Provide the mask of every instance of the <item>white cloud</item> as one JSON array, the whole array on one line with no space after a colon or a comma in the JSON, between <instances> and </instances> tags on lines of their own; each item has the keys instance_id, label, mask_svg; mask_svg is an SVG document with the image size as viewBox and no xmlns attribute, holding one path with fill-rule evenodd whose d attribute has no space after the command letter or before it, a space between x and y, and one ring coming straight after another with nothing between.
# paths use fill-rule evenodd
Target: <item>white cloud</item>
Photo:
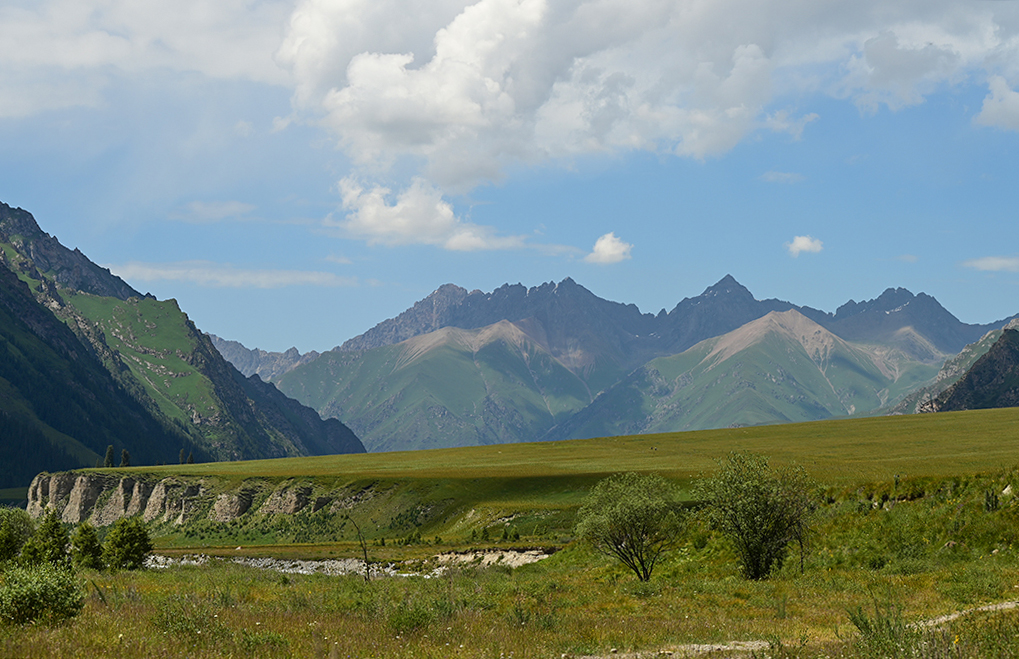
<instances>
[{"instance_id":1,"label":"white cloud","mask_svg":"<svg viewBox=\"0 0 1019 659\"><path fill-rule=\"evenodd\" d=\"M1019 18L1012 3L929 2L863 4L849 0L822 0L807 4L768 0L652 0L636 4L619 0L574 0L554 3L543 0L445 0L409 9L402 0L302 0L293 14L277 60L292 72L296 115L319 121L334 135L342 149L367 172L384 171L401 161L446 192L462 192L480 183L499 179L508 165L570 158L579 155L641 149L701 159L724 154L759 129L786 132L798 139L816 114L801 115L781 101L819 92L850 99L866 110L883 105L896 109L919 103L933 91L1004 68L1019 69Z\"/></svg>"},{"instance_id":2,"label":"white cloud","mask_svg":"<svg viewBox=\"0 0 1019 659\"><path fill-rule=\"evenodd\" d=\"M347 213L344 220L326 222L341 228L350 236L366 240L369 244L396 245L419 244L433 245L456 251L469 251L518 248L525 245L524 238L519 236L499 236L493 228L464 221L456 215L451 204L443 199L441 191L420 178L415 179L409 187L394 195L391 189L375 185L367 190L354 179L349 177L340 181L344 209Z\"/></svg>"},{"instance_id":3,"label":"white cloud","mask_svg":"<svg viewBox=\"0 0 1019 659\"><path fill-rule=\"evenodd\" d=\"M798 257L801 252L816 253L822 251L823 247L823 242L810 236L795 236L792 241L785 245L792 257Z\"/></svg>"},{"instance_id":4,"label":"white cloud","mask_svg":"<svg viewBox=\"0 0 1019 659\"><path fill-rule=\"evenodd\" d=\"M101 105L105 89L118 77L137 76L144 80L146 71L163 70L200 73L216 79L241 79L274 84L287 84L288 74L272 59L280 38L280 30L294 4L286 0L226 0L208 3L204 0L151 0L141 3L130 0L41 0L0 5L0 117L26 116L50 109Z\"/></svg>"},{"instance_id":5,"label":"white cloud","mask_svg":"<svg viewBox=\"0 0 1019 659\"><path fill-rule=\"evenodd\" d=\"M171 215L171 219L197 224L217 222L228 219L242 219L257 208L254 205L238 201L216 201L210 202L194 201L187 204L185 211Z\"/></svg>"},{"instance_id":6,"label":"white cloud","mask_svg":"<svg viewBox=\"0 0 1019 659\"><path fill-rule=\"evenodd\" d=\"M982 125L1012 130L1019 131L1019 92L1013 91L1002 76L993 76L989 81L989 88L990 92L983 102L981 112L974 117L974 122Z\"/></svg>"},{"instance_id":7,"label":"white cloud","mask_svg":"<svg viewBox=\"0 0 1019 659\"><path fill-rule=\"evenodd\" d=\"M997 272L1019 272L1019 257L988 256L969 260L963 262L962 266L982 271Z\"/></svg>"},{"instance_id":8,"label":"white cloud","mask_svg":"<svg viewBox=\"0 0 1019 659\"><path fill-rule=\"evenodd\" d=\"M906 263L916 263L918 260L918 256L911 254L903 254L896 257L896 260Z\"/></svg>"},{"instance_id":9,"label":"white cloud","mask_svg":"<svg viewBox=\"0 0 1019 659\"><path fill-rule=\"evenodd\" d=\"M631 252L633 245L625 242L620 239L612 232L600 236L596 242L591 253L584 257L584 261L601 265L617 263L631 258Z\"/></svg>"},{"instance_id":10,"label":"white cloud","mask_svg":"<svg viewBox=\"0 0 1019 659\"><path fill-rule=\"evenodd\" d=\"M325 287L356 286L358 282L357 278L341 277L331 273L308 271L261 269L241 269L228 264L222 264L206 261L188 261L172 263L149 263L131 262L121 265L108 266L112 272L128 281L142 281L147 282L168 280L186 282L205 287L250 288L278 288L292 286L321 286Z\"/></svg>"},{"instance_id":11,"label":"white cloud","mask_svg":"<svg viewBox=\"0 0 1019 659\"><path fill-rule=\"evenodd\" d=\"M761 179L766 182L773 183L777 183L790 184L800 182L804 180L804 176L797 173L770 171L761 175Z\"/></svg>"}]
</instances>

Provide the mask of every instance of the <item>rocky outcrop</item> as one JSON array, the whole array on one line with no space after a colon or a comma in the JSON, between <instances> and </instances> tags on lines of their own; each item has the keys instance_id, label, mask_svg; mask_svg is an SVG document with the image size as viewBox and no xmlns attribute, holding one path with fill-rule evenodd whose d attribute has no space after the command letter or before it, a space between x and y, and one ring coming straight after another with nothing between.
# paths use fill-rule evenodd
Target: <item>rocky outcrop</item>
<instances>
[{"instance_id":1,"label":"rocky outcrop","mask_svg":"<svg viewBox=\"0 0 1019 659\"><path fill-rule=\"evenodd\" d=\"M271 487L261 480L230 484L212 479L175 476L162 478L144 475L118 476L107 473L89 471L85 472L43 473L36 476L29 489L27 511L35 518L41 517L50 508L55 509L65 523L76 524L86 521L98 527L105 527L124 517L141 516L144 521L155 525L168 524L180 525L195 519L207 519L225 524L249 513L262 516L291 515L305 511L313 514L327 507L330 512L343 511L375 495L369 488L352 493L346 490L324 491L308 482L288 480Z\"/></svg>"},{"instance_id":2,"label":"rocky outcrop","mask_svg":"<svg viewBox=\"0 0 1019 659\"><path fill-rule=\"evenodd\" d=\"M1001 335L986 354L976 361L966 374L934 400L932 406L935 411L948 411L1019 406L1019 331L1010 327L1002 331Z\"/></svg>"},{"instance_id":3,"label":"rocky outcrop","mask_svg":"<svg viewBox=\"0 0 1019 659\"><path fill-rule=\"evenodd\" d=\"M299 484L286 484L272 493L259 510L260 514L270 515L275 514L294 514L305 508L310 502L313 489L310 484L303 483Z\"/></svg>"}]
</instances>

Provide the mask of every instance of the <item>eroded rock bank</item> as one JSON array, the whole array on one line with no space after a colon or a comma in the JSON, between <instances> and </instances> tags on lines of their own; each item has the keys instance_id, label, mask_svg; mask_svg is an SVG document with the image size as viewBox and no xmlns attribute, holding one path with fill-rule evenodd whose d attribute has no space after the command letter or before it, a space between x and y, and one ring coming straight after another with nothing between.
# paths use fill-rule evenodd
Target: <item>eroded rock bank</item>
<instances>
[{"instance_id":1,"label":"eroded rock bank","mask_svg":"<svg viewBox=\"0 0 1019 659\"><path fill-rule=\"evenodd\" d=\"M349 509L358 502L376 496L375 492L355 491L345 488L324 492L312 483L291 479L277 484L258 479L247 480L232 486L221 479L177 476L162 478L142 475L120 476L99 472L63 472L38 474L29 486L27 512L38 519L49 508L55 509L65 523L76 524L87 521L96 526L108 526L121 518L141 515L146 522L180 524L201 519L227 524L250 512L257 516L292 515L305 511L316 512L328 507L330 513Z\"/></svg>"}]
</instances>

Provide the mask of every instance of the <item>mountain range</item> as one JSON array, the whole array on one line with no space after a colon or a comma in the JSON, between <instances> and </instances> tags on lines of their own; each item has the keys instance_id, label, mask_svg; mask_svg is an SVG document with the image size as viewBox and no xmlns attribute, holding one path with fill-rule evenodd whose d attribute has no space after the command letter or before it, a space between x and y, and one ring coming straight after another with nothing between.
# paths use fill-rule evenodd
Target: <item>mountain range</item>
<instances>
[{"instance_id":1,"label":"mountain range","mask_svg":"<svg viewBox=\"0 0 1019 659\"><path fill-rule=\"evenodd\" d=\"M38 471L91 466L113 445L118 462L122 449L128 450L133 465L177 461L186 454L198 460L230 460L365 451L362 443L350 429L336 419L322 419L315 411L288 397L258 377L245 377L223 357L172 300L160 301L137 290L41 230L29 212L0 203L0 400L0 487L27 484Z\"/></svg>"},{"instance_id":2,"label":"mountain range","mask_svg":"<svg viewBox=\"0 0 1019 659\"><path fill-rule=\"evenodd\" d=\"M341 418L356 431L370 451L393 450L710 428L887 412L936 379L947 360L1011 319L977 326L961 322L929 295L891 287L873 300L849 301L831 313L775 299L760 300L729 275L697 296L680 301L671 311L645 315L637 307L601 299L571 279L530 288L508 284L488 293L446 284L407 310L325 353L266 353L216 339L241 371L263 374L284 392L326 415Z\"/></svg>"}]
</instances>

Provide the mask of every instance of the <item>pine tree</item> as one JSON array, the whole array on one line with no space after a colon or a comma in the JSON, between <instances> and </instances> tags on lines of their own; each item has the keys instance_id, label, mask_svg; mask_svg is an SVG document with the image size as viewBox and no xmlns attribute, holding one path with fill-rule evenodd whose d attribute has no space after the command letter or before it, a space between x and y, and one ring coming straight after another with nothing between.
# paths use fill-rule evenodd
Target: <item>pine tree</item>
<instances>
[{"instance_id":1,"label":"pine tree","mask_svg":"<svg viewBox=\"0 0 1019 659\"><path fill-rule=\"evenodd\" d=\"M188 464L194 464L195 460L194 459L193 452L188 454L186 462Z\"/></svg>"},{"instance_id":2,"label":"pine tree","mask_svg":"<svg viewBox=\"0 0 1019 659\"><path fill-rule=\"evenodd\" d=\"M21 555L23 562L30 564L48 563L59 566L66 566L69 562L68 548L69 542L68 534L55 510L50 508L32 537L22 548Z\"/></svg>"},{"instance_id":3,"label":"pine tree","mask_svg":"<svg viewBox=\"0 0 1019 659\"><path fill-rule=\"evenodd\" d=\"M186 459L185 453L185 449L181 447L179 455L179 464L184 464Z\"/></svg>"},{"instance_id":4,"label":"pine tree","mask_svg":"<svg viewBox=\"0 0 1019 659\"><path fill-rule=\"evenodd\" d=\"M114 466L114 447L110 444L107 449L103 466L109 468Z\"/></svg>"},{"instance_id":5,"label":"pine tree","mask_svg":"<svg viewBox=\"0 0 1019 659\"><path fill-rule=\"evenodd\" d=\"M120 467L130 467L130 457L129 453L126 449L122 449L121 460Z\"/></svg>"},{"instance_id":6,"label":"pine tree","mask_svg":"<svg viewBox=\"0 0 1019 659\"><path fill-rule=\"evenodd\" d=\"M71 551L72 561L75 566L86 569L101 570L105 566L102 557L103 551L95 527L87 522L83 522L77 528L71 538Z\"/></svg>"}]
</instances>

